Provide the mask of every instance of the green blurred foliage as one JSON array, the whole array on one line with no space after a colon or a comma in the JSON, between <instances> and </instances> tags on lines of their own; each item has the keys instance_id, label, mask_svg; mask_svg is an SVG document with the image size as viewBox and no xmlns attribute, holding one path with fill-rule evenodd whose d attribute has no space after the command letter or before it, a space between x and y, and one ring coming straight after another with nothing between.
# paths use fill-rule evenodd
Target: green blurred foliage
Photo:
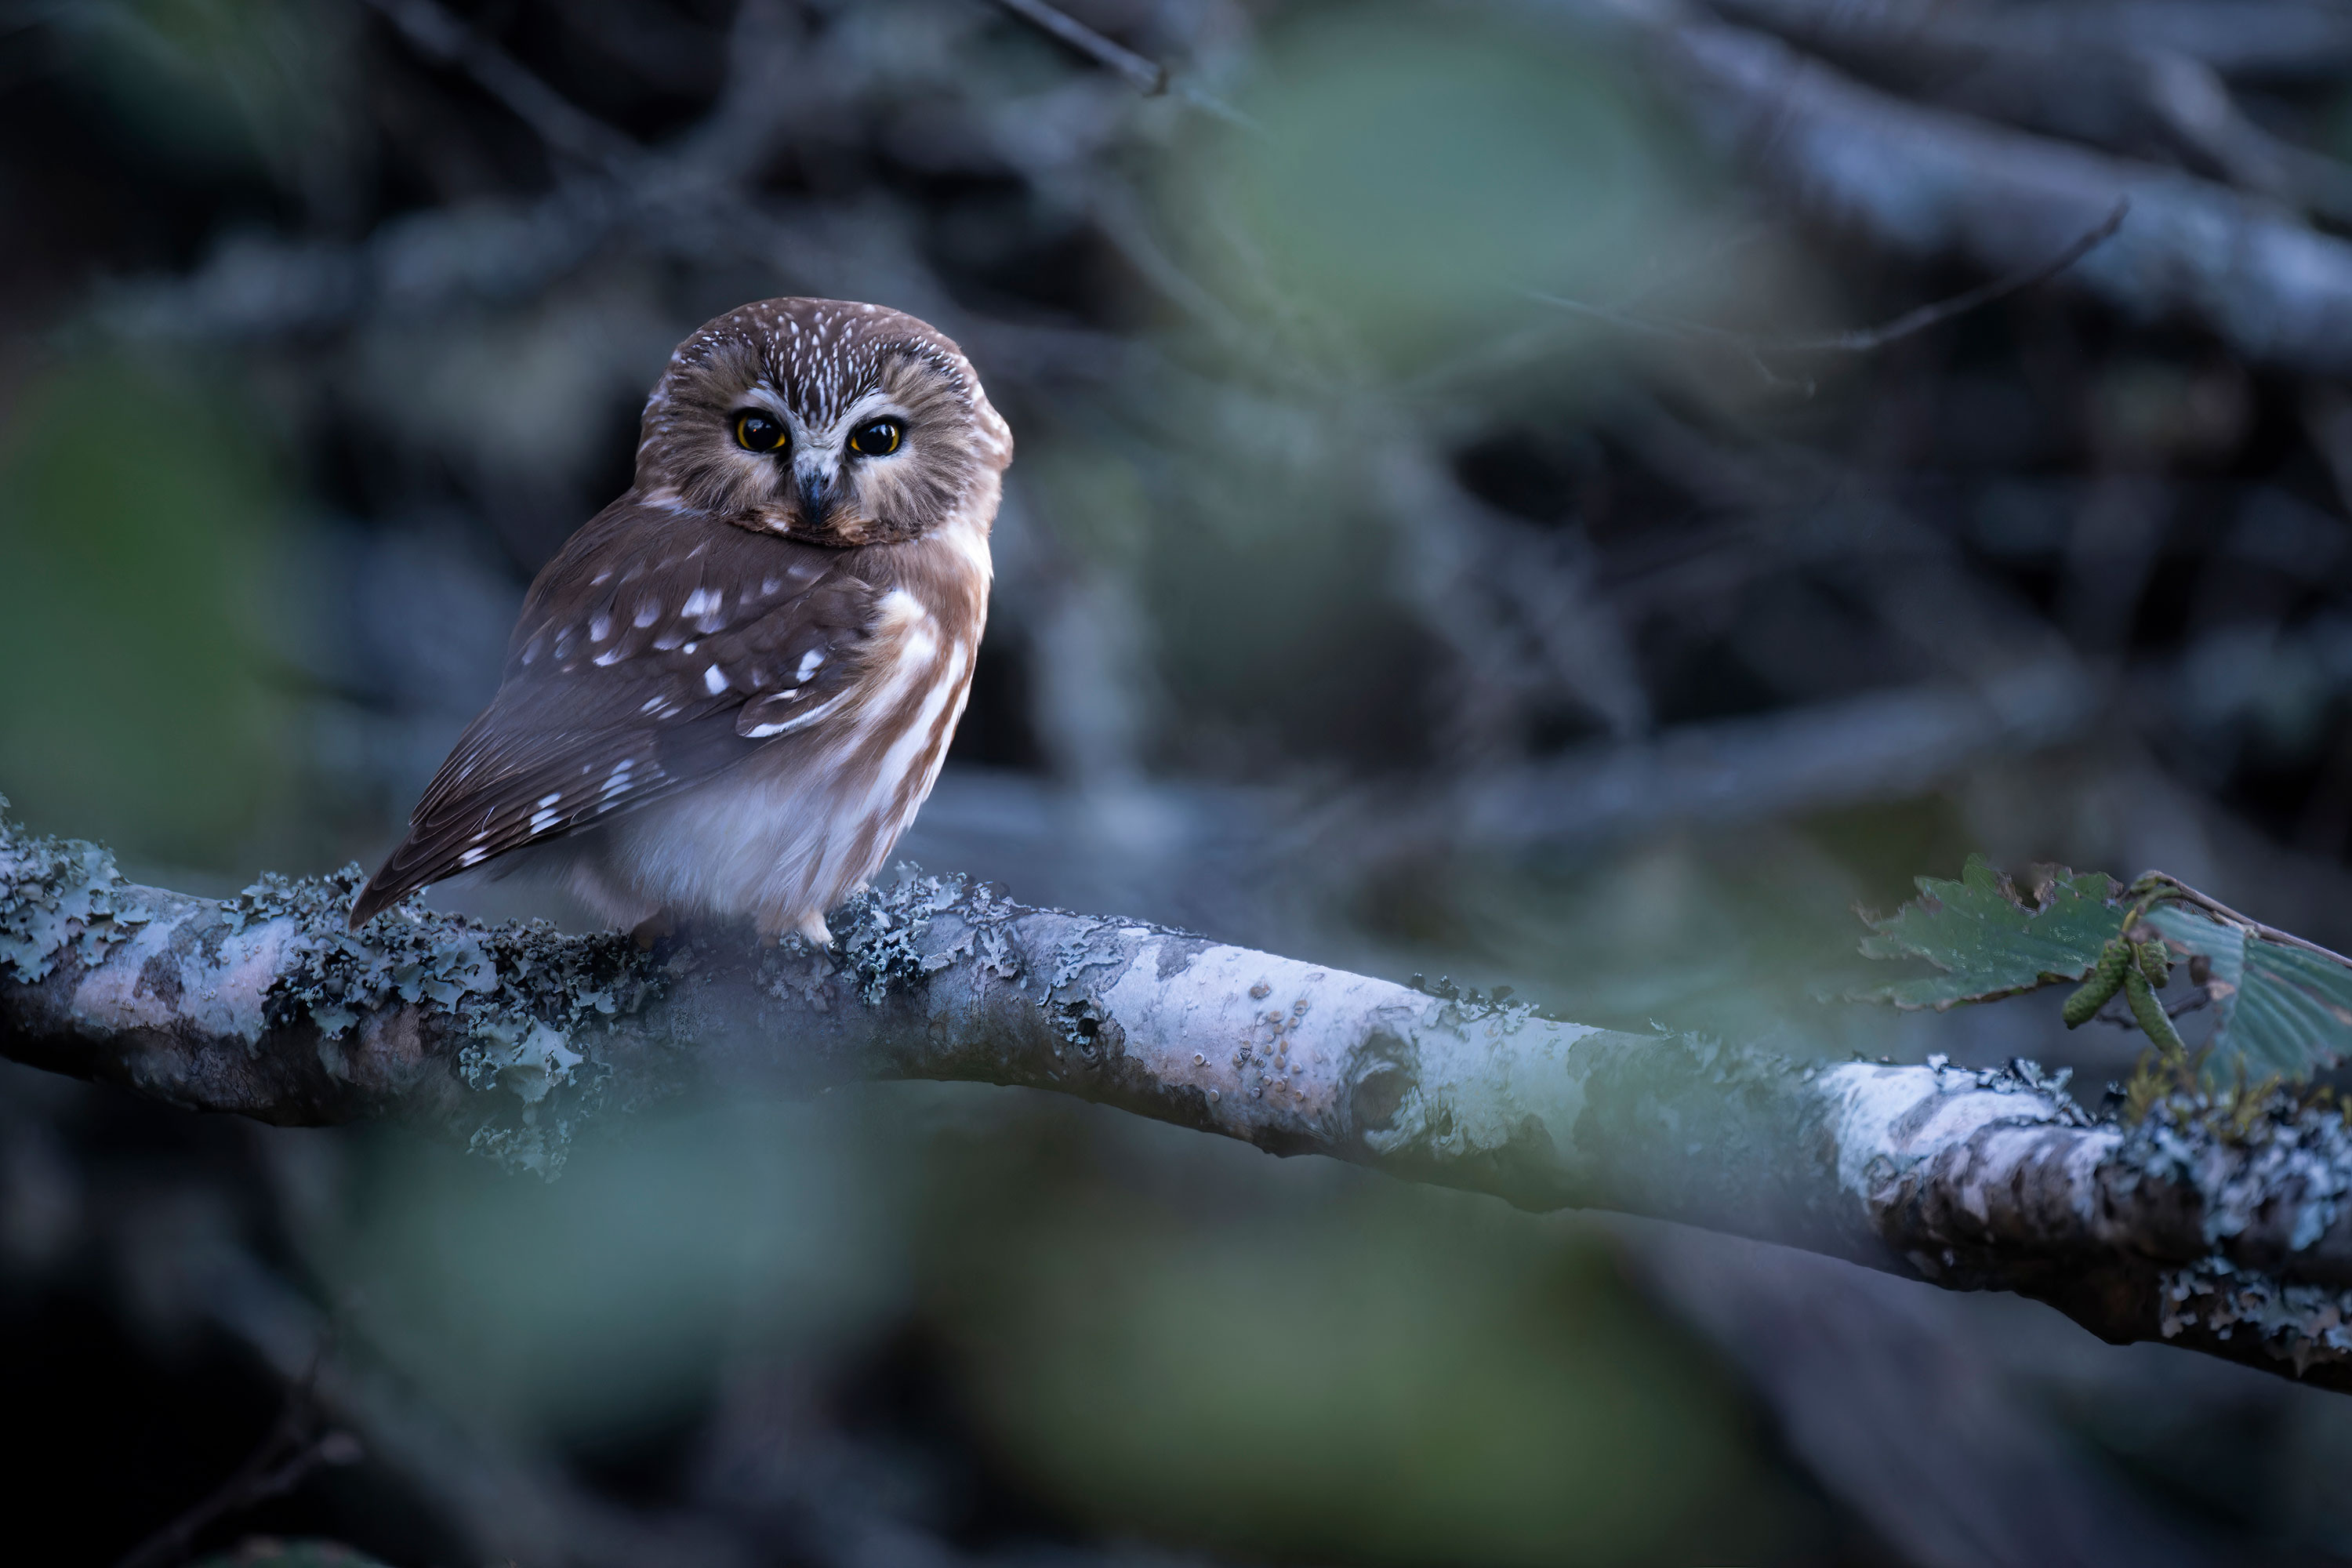
<instances>
[{"instance_id":1,"label":"green blurred foliage","mask_svg":"<svg viewBox=\"0 0 2352 1568\"><path fill-rule=\"evenodd\" d=\"M1503 18L1408 7L1345 5L1311 14L1271 34L1262 74L1241 103L1263 131L1223 133L1199 149L1177 196L1206 270L1242 299L1268 293L1342 323L1352 343L1395 365L1462 352L1511 314L1525 312L1528 289L1603 301L1626 293L1687 234L1705 178L1675 130L1641 100L1624 77L1554 29L1517 28Z\"/></svg>"},{"instance_id":2,"label":"green blurred foliage","mask_svg":"<svg viewBox=\"0 0 2352 1568\"><path fill-rule=\"evenodd\" d=\"M1087 563L1133 576L1144 564L1154 517L1152 501L1137 464L1111 443L1049 435L1041 440L1024 441L1021 453L1020 484L1040 501L1058 539Z\"/></svg>"},{"instance_id":3,"label":"green blurred foliage","mask_svg":"<svg viewBox=\"0 0 2352 1568\"><path fill-rule=\"evenodd\" d=\"M343 1291L355 1293L364 1331L447 1405L538 1436L594 1442L663 1420L705 1395L719 1357L731 1352L821 1349L887 1310L897 1267L888 1214L881 1212L843 1120L803 1106L741 1106L632 1121L622 1137L578 1144L561 1181L515 1180L478 1157L404 1138L383 1142L371 1181L318 1267Z\"/></svg>"},{"instance_id":4,"label":"green blurred foliage","mask_svg":"<svg viewBox=\"0 0 2352 1568\"><path fill-rule=\"evenodd\" d=\"M877 1085L792 1108L739 1107L678 1115L578 1144L560 1183L515 1180L458 1152L396 1135L378 1138L370 1173L310 1241L311 1264L355 1331L446 1408L518 1435L591 1450L676 1425L745 1364L800 1366L822 1382L889 1342L943 1346L951 1406L978 1423L992 1468L1031 1500L1100 1531L1278 1562L1535 1564L1797 1561L1815 1523L1767 1459L1748 1406L1703 1351L1627 1283L1603 1232L1315 1162L1273 1162L1250 1148L1056 1098L966 1085Z\"/></svg>"},{"instance_id":5,"label":"green blurred foliage","mask_svg":"<svg viewBox=\"0 0 2352 1568\"><path fill-rule=\"evenodd\" d=\"M255 168L289 190L335 206L329 186L341 176L361 123L350 111L353 81L351 46L360 8L289 0L115 0L68 8L67 21L86 41L75 58L76 74L105 102L111 122L136 139L144 152L194 174Z\"/></svg>"},{"instance_id":6,"label":"green blurred foliage","mask_svg":"<svg viewBox=\"0 0 2352 1568\"><path fill-rule=\"evenodd\" d=\"M219 865L233 859L286 786L286 700L270 684L263 618L289 619L278 575L283 558L281 493L266 443L240 416L236 391L122 359L78 363L25 390L0 453L0 784L31 825L106 841L121 852L185 864Z\"/></svg>"},{"instance_id":7,"label":"green blurred foliage","mask_svg":"<svg viewBox=\"0 0 2352 1568\"><path fill-rule=\"evenodd\" d=\"M1666 835L1631 844L1507 855L1458 854L1402 858L1364 883L1349 912L1356 925L1398 945L1388 972L1419 970L1482 986L1502 982L1579 1021L1641 1033L1654 1024L1751 1041L1790 1031L1806 1054L1899 1050L1904 1027L1889 1016L1826 1000L1824 976L1866 978L1874 968L1854 955L1854 907L1881 900L1875 869L1953 811L1949 801L1930 797L1862 814L1828 813L1814 820Z\"/></svg>"},{"instance_id":8,"label":"green blurred foliage","mask_svg":"<svg viewBox=\"0 0 2352 1568\"><path fill-rule=\"evenodd\" d=\"M1444 716L1425 710L1431 674L1449 662L1412 607L1456 533L1454 519L1400 516L1384 448L1402 440L1441 453L1504 405L1515 418L1570 418L1604 392L1593 361L1623 346L1529 295L1532 291L1611 303L1665 284L1724 224L1718 180L1681 132L1570 32L1486 15L1382 5L1296 9L1269 20L1265 48L1238 99L1249 129L1199 116L1157 191L1177 268L1202 285L1187 349L1226 363L1210 378L1174 377L1150 411L1152 432L1072 431L1129 443L1151 513L1131 573L1168 700L1153 761L1174 771L1262 777L1304 761L1400 769L1424 763ZM1498 344L1559 331L1539 368L1496 359ZM1409 402L1360 400L1356 388L1410 376ZM1085 531L1064 517L1097 503L1042 508L1063 533ZM1024 464L1039 447L1024 426Z\"/></svg>"},{"instance_id":9,"label":"green blurred foliage","mask_svg":"<svg viewBox=\"0 0 2352 1568\"><path fill-rule=\"evenodd\" d=\"M1102 1529L1274 1561L1570 1564L1774 1556L1796 1521L1769 1496L1738 1405L1691 1344L1626 1287L1607 1242L1588 1229L1516 1215L1486 1201L1408 1187L1310 1162L1273 1165L1251 1151L1078 1108L1028 1103L952 1159L961 1180L934 1182L927 1268L932 1317L955 1347L980 1420L1033 1485Z\"/></svg>"},{"instance_id":10,"label":"green blurred foliage","mask_svg":"<svg viewBox=\"0 0 2352 1568\"><path fill-rule=\"evenodd\" d=\"M1173 451L1133 441L1126 431L1076 420L1027 434L1015 479L1060 541L1094 568L1118 574L1141 609L1134 637L1149 653L1153 728L1146 738L1151 760L1174 771L1261 778L1336 752L1388 769L1417 762L1429 728L1418 706L1416 672L1435 658L1429 638L1394 595L1393 528L1366 494L1360 447L1292 405L1241 395L1172 395L1161 409L1186 444Z\"/></svg>"}]
</instances>

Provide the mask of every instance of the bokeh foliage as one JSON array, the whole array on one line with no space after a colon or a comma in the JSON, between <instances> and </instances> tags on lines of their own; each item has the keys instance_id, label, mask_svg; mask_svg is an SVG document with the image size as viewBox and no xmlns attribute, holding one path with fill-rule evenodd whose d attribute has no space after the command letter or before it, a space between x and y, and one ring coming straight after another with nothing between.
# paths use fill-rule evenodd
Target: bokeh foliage
<instances>
[{"instance_id":1,"label":"bokeh foliage","mask_svg":"<svg viewBox=\"0 0 2352 1568\"><path fill-rule=\"evenodd\" d=\"M126 853L187 864L220 864L248 845L266 810L287 792L288 686L273 649L313 617L289 581L282 483L266 440L241 414L237 384L120 357L69 363L20 391L0 454L0 558L7 562L0 643L0 770L26 821L107 839Z\"/></svg>"},{"instance_id":2,"label":"bokeh foliage","mask_svg":"<svg viewBox=\"0 0 2352 1568\"><path fill-rule=\"evenodd\" d=\"M1251 130L1205 124L1177 202L1192 258L1225 297L1276 301L1307 342L1301 367L1342 374L1420 368L1468 353L1525 314L1528 290L1613 300L1648 282L1657 261L1705 225L1706 169L1628 75L1556 29L1515 24L1507 15L1445 13L1399 5L1354 5L1294 14L1271 30L1242 110L1255 121Z\"/></svg>"}]
</instances>

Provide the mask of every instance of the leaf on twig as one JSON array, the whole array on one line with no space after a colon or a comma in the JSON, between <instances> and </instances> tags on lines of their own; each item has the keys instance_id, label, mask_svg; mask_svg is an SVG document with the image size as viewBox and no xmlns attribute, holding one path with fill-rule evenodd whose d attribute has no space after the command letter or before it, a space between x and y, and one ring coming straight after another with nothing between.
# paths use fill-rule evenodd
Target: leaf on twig
<instances>
[{"instance_id":1,"label":"leaf on twig","mask_svg":"<svg viewBox=\"0 0 2352 1568\"><path fill-rule=\"evenodd\" d=\"M2206 960L2210 971L2207 985L2215 1021L2207 1043L2213 1056L2207 1068L2222 1067L2231 1053L2242 1058L2250 1077L2275 1074L2300 1079L2352 1054L2352 968L2335 957L2271 939L2259 929L2201 906L2168 900L2153 907L2142 917L2174 948Z\"/></svg>"},{"instance_id":2,"label":"leaf on twig","mask_svg":"<svg viewBox=\"0 0 2352 1568\"><path fill-rule=\"evenodd\" d=\"M2132 993L2133 1013L2160 1048L2189 1062L2163 1003L2178 992L2157 993L2169 968L2164 950L2188 956L2214 1022L2204 1042L2202 1070L2208 1078L2242 1068L2252 1079L2275 1075L2299 1079L2352 1056L2352 960L2252 920L2167 875L2152 872L2125 889L2105 874L2057 870L2032 903L1979 855L1971 855L1958 880L1917 878L1921 897L1885 918L1864 917L1871 930L1860 949L1869 958L1924 961L1937 971L1850 994L1850 999L1941 1010L2101 974L2069 1005L2068 1026L2084 1022L2119 990ZM2099 971L2103 953L2116 960Z\"/></svg>"},{"instance_id":3,"label":"leaf on twig","mask_svg":"<svg viewBox=\"0 0 2352 1568\"><path fill-rule=\"evenodd\" d=\"M2054 983L2081 980L2097 963L2105 942L2118 932L2120 887L2105 874L2056 870L2037 904L2025 902L2007 878L1979 855L1970 856L1958 880L1917 878L1921 897L1885 918L1865 918L1873 931L1860 945L1864 957L1924 960L1939 971L1852 994L1852 1000L1885 1001L1904 1009L1947 1009L1956 1005L1997 999Z\"/></svg>"}]
</instances>

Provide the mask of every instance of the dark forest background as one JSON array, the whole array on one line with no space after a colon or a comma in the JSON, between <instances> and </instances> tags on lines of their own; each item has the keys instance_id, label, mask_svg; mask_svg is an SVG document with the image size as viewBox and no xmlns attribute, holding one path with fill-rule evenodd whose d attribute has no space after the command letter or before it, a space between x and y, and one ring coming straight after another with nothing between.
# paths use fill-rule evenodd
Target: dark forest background
<instances>
[{"instance_id":1,"label":"dark forest background","mask_svg":"<svg viewBox=\"0 0 2352 1568\"><path fill-rule=\"evenodd\" d=\"M378 857L495 674L525 584L567 534L627 483L638 405L677 339L736 303L791 292L884 301L957 337L1016 431L990 633L950 770L902 855L1064 907L1129 914L1376 973L1507 984L1580 1022L1770 1039L1788 1051L2071 1065L2087 1100L2136 1055L2122 1031L2063 1032L2053 1001L1914 1019L1839 1004L1858 923L1964 858L2176 874L2272 923L2352 947L2352 12L2328 0L1314 4L1067 0L1085 38L1009 0L24 0L0 6L0 789L31 826L109 841L134 878L207 893ZM0 1489L11 1561L110 1563L210 1497L223 1506L146 1558L169 1563L260 1535L329 1538L394 1564L1654 1564L2324 1563L2352 1560L2352 1402L2155 1346L2115 1349L2015 1299L1952 1296L1780 1250L1599 1215L1536 1216L1012 1090L897 1084L794 1105L698 1108L582 1132L552 1183L395 1131L292 1131L192 1118L12 1067L0 1075ZM436 900L498 915L582 915L503 884Z\"/></svg>"}]
</instances>

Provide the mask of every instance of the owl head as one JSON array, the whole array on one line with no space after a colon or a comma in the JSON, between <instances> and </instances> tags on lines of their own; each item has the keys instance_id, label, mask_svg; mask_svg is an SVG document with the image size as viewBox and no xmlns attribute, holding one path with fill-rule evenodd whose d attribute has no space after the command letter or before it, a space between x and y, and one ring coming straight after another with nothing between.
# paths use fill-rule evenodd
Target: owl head
<instances>
[{"instance_id":1,"label":"owl head","mask_svg":"<svg viewBox=\"0 0 2352 1568\"><path fill-rule=\"evenodd\" d=\"M637 453L636 487L645 496L708 510L746 528L835 548L916 539L946 521L987 476L1004 468L1013 454L1009 428L990 404L970 363L952 342L917 319L879 306L828 300L783 298L747 305L707 323L681 343L646 405Z\"/></svg>"}]
</instances>

